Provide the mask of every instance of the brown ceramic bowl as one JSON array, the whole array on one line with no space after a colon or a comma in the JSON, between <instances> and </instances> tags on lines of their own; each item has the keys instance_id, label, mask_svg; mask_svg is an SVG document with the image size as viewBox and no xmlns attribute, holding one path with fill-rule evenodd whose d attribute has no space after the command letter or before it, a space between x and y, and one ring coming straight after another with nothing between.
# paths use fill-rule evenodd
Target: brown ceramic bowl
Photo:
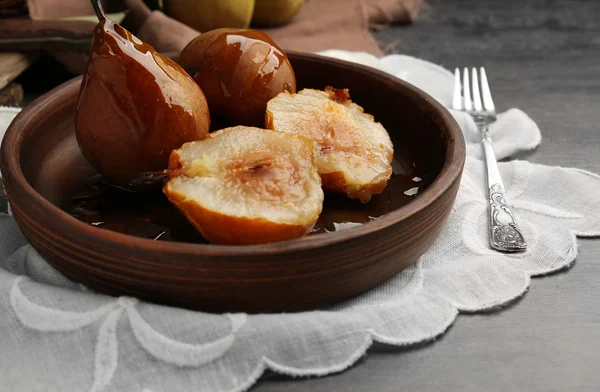
<instances>
[{"instance_id":1,"label":"brown ceramic bowl","mask_svg":"<svg viewBox=\"0 0 600 392\"><path fill-rule=\"evenodd\" d=\"M357 221L365 224L345 230L315 234L296 240L257 246L223 246L142 238L92 226L71 216L72 198L95 173L82 156L77 144L73 124L73 113L81 78L67 82L41 97L22 111L9 128L2 144L1 169L6 192L17 223L34 248L56 268L70 278L101 292L116 295L127 295L165 304L210 311L235 311L258 312L291 311L322 306L355 296L382 283L416 261L434 242L452 208L458 188L465 158L465 146L460 129L449 113L435 100L417 88L383 72L359 65L309 54L289 53L297 77L298 87L323 88L328 85L350 88L351 98L386 127L394 143L396 154L395 170L404 185L414 175L422 176L419 195L408 196L392 182L388 192L375 198L366 206L328 194L323 216L329 219L319 231L331 230L331 222ZM179 231L191 232L189 226ZM379 218L369 220L371 213Z\"/></svg>"}]
</instances>

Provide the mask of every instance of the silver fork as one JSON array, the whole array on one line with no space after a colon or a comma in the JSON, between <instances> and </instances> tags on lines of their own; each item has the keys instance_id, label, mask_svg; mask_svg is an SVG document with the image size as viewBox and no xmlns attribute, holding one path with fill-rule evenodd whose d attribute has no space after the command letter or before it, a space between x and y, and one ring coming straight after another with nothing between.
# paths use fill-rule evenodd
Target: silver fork
<instances>
[{"instance_id":1,"label":"silver fork","mask_svg":"<svg viewBox=\"0 0 600 392\"><path fill-rule=\"evenodd\" d=\"M479 86L477 69L472 68L472 83L469 82L469 72L467 68L463 69L462 94L461 93L461 81L459 68L455 68L455 76L452 109L465 111L473 118L480 133L485 156L487 174L488 198L490 210L489 237L491 247L497 250L507 252L520 252L526 250L527 244L518 226L514 215L508 201L498 167L489 130L488 125L496 120L496 113L484 68L481 66L481 95Z\"/></svg>"}]
</instances>

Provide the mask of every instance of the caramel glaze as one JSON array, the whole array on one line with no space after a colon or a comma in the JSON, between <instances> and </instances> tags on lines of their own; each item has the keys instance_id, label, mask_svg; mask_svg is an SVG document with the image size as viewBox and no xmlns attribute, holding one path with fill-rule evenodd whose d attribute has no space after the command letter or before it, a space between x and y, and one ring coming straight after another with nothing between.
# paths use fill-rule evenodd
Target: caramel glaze
<instances>
[{"instance_id":1,"label":"caramel glaze","mask_svg":"<svg viewBox=\"0 0 600 392\"><path fill-rule=\"evenodd\" d=\"M206 94L214 123L220 126L241 125L264 127L266 106L268 101L283 91L296 92L296 84L294 72L286 55L267 34L254 30L232 29L217 29L200 35L184 48L178 61L194 79Z\"/></svg>"},{"instance_id":2,"label":"caramel glaze","mask_svg":"<svg viewBox=\"0 0 600 392\"><path fill-rule=\"evenodd\" d=\"M203 93L179 65L154 51L152 47L142 42L122 27L105 18L99 23L94 32L89 61L76 106L75 123L78 143L86 159L110 182L125 186L142 172L159 170L167 167L169 154L185 142L202 139L207 135L210 123L206 101Z\"/></svg>"},{"instance_id":3,"label":"caramel glaze","mask_svg":"<svg viewBox=\"0 0 600 392\"><path fill-rule=\"evenodd\" d=\"M108 185L99 175L91 179L78 194L73 197L69 212L77 218L93 226L153 240L199 243L208 243L167 199L160 191L152 192L130 192ZM394 173L382 194L374 195L370 202L364 204L357 200L348 199L344 194L326 193L323 211L310 234L334 232L369 222L412 201L419 193L430 185L433 179L417 166L398 160L393 160ZM418 188L414 193L408 190Z\"/></svg>"}]
</instances>

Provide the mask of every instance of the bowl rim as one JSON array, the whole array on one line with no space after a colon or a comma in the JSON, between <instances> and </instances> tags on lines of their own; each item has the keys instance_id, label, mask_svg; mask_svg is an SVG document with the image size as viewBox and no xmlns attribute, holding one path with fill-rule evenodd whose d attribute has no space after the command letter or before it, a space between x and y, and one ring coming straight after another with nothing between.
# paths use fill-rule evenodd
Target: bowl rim
<instances>
[{"instance_id":1,"label":"bowl rim","mask_svg":"<svg viewBox=\"0 0 600 392\"><path fill-rule=\"evenodd\" d=\"M20 151L24 140L22 133L27 126L54 98L78 86L83 76L78 76L61 84L38 98L21 110L9 126L3 139L0 151L3 172L7 174L13 187L19 187L21 192L27 195L29 199L37 203L40 211L44 211L49 221L56 221L55 225L72 232L76 231L80 240L87 239L96 243L118 243L152 252L162 253L166 252L173 253L212 256L236 256L277 255L298 251L313 250L378 232L407 219L425 209L446 192L455 182L460 180L466 157L466 148L462 131L454 118L444 106L422 90L409 83L383 71L360 64L310 53L287 51L288 56L343 67L350 67L359 73L400 85L438 112L441 119L449 131L446 148L446 158L440 172L428 188L413 201L370 222L347 230L313 235L300 238L272 243L252 245L223 245L176 242L163 242L105 230L87 224L77 219L53 204L36 191L26 179L20 165Z\"/></svg>"}]
</instances>

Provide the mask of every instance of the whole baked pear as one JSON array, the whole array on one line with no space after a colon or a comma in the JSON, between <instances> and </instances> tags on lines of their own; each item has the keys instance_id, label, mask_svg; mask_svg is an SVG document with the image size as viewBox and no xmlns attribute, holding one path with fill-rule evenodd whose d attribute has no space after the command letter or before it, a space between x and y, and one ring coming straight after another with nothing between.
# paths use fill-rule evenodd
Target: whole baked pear
<instances>
[{"instance_id":1,"label":"whole baked pear","mask_svg":"<svg viewBox=\"0 0 600 392\"><path fill-rule=\"evenodd\" d=\"M210 127L210 115L205 95L195 82L177 63L158 53L149 45L141 41L127 30L106 17L98 0L91 0L100 21L95 29L91 46L90 57L80 90L75 111L76 136L82 153L91 165L102 174L107 181L125 188L142 173L166 169L171 152L187 142L205 139Z\"/></svg>"},{"instance_id":2,"label":"whole baked pear","mask_svg":"<svg viewBox=\"0 0 600 392\"><path fill-rule=\"evenodd\" d=\"M206 94L212 117L215 122L227 126L242 125L264 128L267 102L283 91L294 93L296 89L296 80L292 66L286 55L266 33L257 30L222 28L203 33L190 42L181 52L179 63L194 79Z\"/></svg>"}]
</instances>

